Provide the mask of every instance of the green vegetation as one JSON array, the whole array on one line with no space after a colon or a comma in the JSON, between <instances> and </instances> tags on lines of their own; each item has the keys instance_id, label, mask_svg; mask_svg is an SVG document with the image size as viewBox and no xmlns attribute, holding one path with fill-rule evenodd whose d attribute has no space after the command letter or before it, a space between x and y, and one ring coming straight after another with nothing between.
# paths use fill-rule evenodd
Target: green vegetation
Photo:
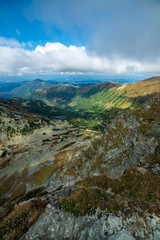
<instances>
[{"instance_id":1,"label":"green vegetation","mask_svg":"<svg viewBox=\"0 0 160 240\"><path fill-rule=\"evenodd\" d=\"M159 164L160 166L160 149L157 148L155 152L155 153L152 154L148 160L147 158L147 162L153 165Z\"/></svg>"},{"instance_id":2,"label":"green vegetation","mask_svg":"<svg viewBox=\"0 0 160 240\"><path fill-rule=\"evenodd\" d=\"M0 125L5 123L0 119Z\"/></svg>"},{"instance_id":3,"label":"green vegetation","mask_svg":"<svg viewBox=\"0 0 160 240\"><path fill-rule=\"evenodd\" d=\"M14 133L15 134L16 134L16 130L10 126L8 126L6 130L7 131L7 135L8 137L12 137Z\"/></svg>"},{"instance_id":4,"label":"green vegetation","mask_svg":"<svg viewBox=\"0 0 160 240\"><path fill-rule=\"evenodd\" d=\"M78 110L82 110L88 112L95 112L104 111L111 106L117 107L118 105L119 107L122 105L127 101L127 97L125 97L127 90L126 90L122 92L117 91L117 88L113 89L110 89L102 91L90 96L91 97L86 98L81 95L79 95L75 98L73 99L71 104L70 105L72 106L74 102L74 107Z\"/></svg>"},{"instance_id":5,"label":"green vegetation","mask_svg":"<svg viewBox=\"0 0 160 240\"><path fill-rule=\"evenodd\" d=\"M41 124L39 123L37 124L33 122L28 122L29 126L26 125L23 129L20 130L20 132L22 135L26 135L28 133L32 132L32 131L41 127Z\"/></svg>"},{"instance_id":6,"label":"green vegetation","mask_svg":"<svg viewBox=\"0 0 160 240\"><path fill-rule=\"evenodd\" d=\"M62 202L62 207L65 211L75 215L75 216L79 216L80 208L79 206L76 206L76 201L74 200L69 201L65 200Z\"/></svg>"},{"instance_id":7,"label":"green vegetation","mask_svg":"<svg viewBox=\"0 0 160 240\"><path fill-rule=\"evenodd\" d=\"M28 121L28 125L24 125L26 126L20 130L20 132L23 136L24 135L33 131L33 130L41 128L42 124L46 124L48 125L50 124L50 120L42 117L40 122L40 119L39 121L35 120L31 121ZM12 128L12 133L16 132L15 131L14 132Z\"/></svg>"}]
</instances>

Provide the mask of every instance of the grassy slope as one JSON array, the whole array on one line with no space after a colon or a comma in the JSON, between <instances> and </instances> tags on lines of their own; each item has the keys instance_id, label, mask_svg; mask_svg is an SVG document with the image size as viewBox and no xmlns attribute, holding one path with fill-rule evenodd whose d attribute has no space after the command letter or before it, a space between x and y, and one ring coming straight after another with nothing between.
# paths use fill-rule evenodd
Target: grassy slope
<instances>
[{"instance_id":1,"label":"grassy slope","mask_svg":"<svg viewBox=\"0 0 160 240\"><path fill-rule=\"evenodd\" d=\"M105 88L96 93L91 95L88 97L84 97L84 95L80 94L74 98L70 104L70 106L74 106L77 110L92 111L103 111L114 107L123 109L128 108L132 108L139 107L143 101L144 99L146 102L145 96L149 95L150 94L155 93L160 91L160 77L154 77L156 78L151 78L137 83L129 84L118 85L113 87Z\"/></svg>"},{"instance_id":2,"label":"grassy slope","mask_svg":"<svg viewBox=\"0 0 160 240\"><path fill-rule=\"evenodd\" d=\"M84 127L84 128L88 128L93 130L102 129L104 128L103 124L105 118L107 122L111 120L116 116L118 112L123 111L126 109L133 109L133 110L138 108L150 98L151 94L155 93L160 92L160 77L157 77L149 79L136 83L132 84L114 85L116 86L110 85L112 84L100 88L98 85L98 90L94 91L96 87L89 88L91 89L84 88L85 92L79 92L76 97L72 99L68 106L74 109L78 112L83 112L84 115L89 116L87 120L83 115L77 119L77 118L72 119L74 122Z\"/></svg>"}]
</instances>

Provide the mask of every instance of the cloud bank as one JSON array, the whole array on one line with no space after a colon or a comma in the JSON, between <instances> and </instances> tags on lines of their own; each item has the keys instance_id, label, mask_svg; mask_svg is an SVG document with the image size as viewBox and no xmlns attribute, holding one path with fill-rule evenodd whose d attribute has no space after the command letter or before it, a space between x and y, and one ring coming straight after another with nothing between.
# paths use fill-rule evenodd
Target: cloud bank
<instances>
[{"instance_id":1,"label":"cloud bank","mask_svg":"<svg viewBox=\"0 0 160 240\"><path fill-rule=\"evenodd\" d=\"M58 42L54 43L52 42L48 42L43 46L39 45L33 50L24 49L24 45L13 39L3 39L1 36L0 41L0 51L1 55L0 62L0 76L22 76L27 74L32 75L30 74L39 75L43 74L66 73L92 73L115 74L145 73L152 73L160 74L160 59L155 62L136 61L128 58L120 58L115 56L111 58L99 56L92 52L87 51L87 50L84 46L80 47L75 46L71 45L69 47L62 44Z\"/></svg>"}]
</instances>

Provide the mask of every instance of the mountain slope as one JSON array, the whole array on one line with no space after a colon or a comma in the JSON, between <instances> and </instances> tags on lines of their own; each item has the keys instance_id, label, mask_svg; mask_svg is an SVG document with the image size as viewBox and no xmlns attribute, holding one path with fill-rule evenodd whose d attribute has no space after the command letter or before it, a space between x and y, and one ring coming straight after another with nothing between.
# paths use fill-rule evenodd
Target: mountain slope
<instances>
[{"instance_id":1,"label":"mountain slope","mask_svg":"<svg viewBox=\"0 0 160 240\"><path fill-rule=\"evenodd\" d=\"M69 104L77 109L90 110L98 109L101 110L106 110L114 107L124 109L126 108L137 107L147 100L147 96L146 98L144 97L150 94L152 94L158 92L160 92L160 77L157 77L149 79L143 81L131 84L121 84L114 86L109 86L108 90L107 88L101 90L96 93L91 95L85 98L83 94L79 94L76 98L71 101L73 102Z\"/></svg>"},{"instance_id":2,"label":"mountain slope","mask_svg":"<svg viewBox=\"0 0 160 240\"><path fill-rule=\"evenodd\" d=\"M80 152L73 156L70 161L64 168L57 171L48 189L49 193L41 199L49 199L49 203L44 212L36 223L21 239L27 239L40 237L52 239L52 238L87 239L92 239L96 240L103 239L129 239L152 240L159 239L160 209L160 196L159 192L160 180L160 164L159 160L160 150L160 134L159 130L160 108L160 94L155 94L137 111L129 110L115 118L112 124L108 125L106 129L106 133L87 142Z\"/></svg>"},{"instance_id":3,"label":"mountain slope","mask_svg":"<svg viewBox=\"0 0 160 240\"><path fill-rule=\"evenodd\" d=\"M81 122L77 116L75 123L79 122L80 126L76 127L65 120L61 121L53 118L56 107L48 106L40 101L26 100L18 98L14 98L8 101L0 100L0 202L1 206L0 215L0 239L12 238L18 230L19 237L24 234L20 239L65 239L92 239L96 240L103 239L126 239L155 240L159 239L160 209L160 196L159 192L160 180L160 98L159 77L145 80L141 82L127 85L106 83L88 86L72 86L74 90L70 88L70 94L65 106L61 106L59 113L64 113L68 107L72 113L79 114L88 124L92 120L103 123L103 132L90 130L87 123L83 134L79 133ZM56 90L57 88L41 90L57 94L61 98L67 91L67 87ZM75 102L77 97L87 102L85 106L79 101ZM32 219L32 213L37 214L36 216ZM44 210L43 214L38 218L39 214ZM70 116L73 122L75 116ZM86 137L87 130L90 135ZM54 94L50 100L54 100Z\"/></svg>"},{"instance_id":4,"label":"mountain slope","mask_svg":"<svg viewBox=\"0 0 160 240\"><path fill-rule=\"evenodd\" d=\"M65 174L65 182L68 176L68 182L72 183L78 179L80 179L92 175L92 176L101 174L105 174L109 177L114 178L118 178L123 175L124 170L128 169L132 167L144 157L145 158L155 153L156 149L160 149L160 133L158 128L160 116L160 94L158 94L149 99L143 108L139 108L138 111L133 111L131 110L121 114L117 117L114 120L111 124L107 126L105 134L95 137L92 141L88 143L88 148L81 153L81 155L76 158L68 164L68 168L63 170L59 177L65 185L63 181L63 177Z\"/></svg>"},{"instance_id":5,"label":"mountain slope","mask_svg":"<svg viewBox=\"0 0 160 240\"><path fill-rule=\"evenodd\" d=\"M73 97L75 97L77 89L76 88L76 87L69 86L67 87L54 87L45 89L35 90L37 91L33 93L31 98L34 99L44 99L44 98L48 100L53 100L53 99L58 101L59 99L62 102L66 102L70 101Z\"/></svg>"},{"instance_id":6,"label":"mountain slope","mask_svg":"<svg viewBox=\"0 0 160 240\"><path fill-rule=\"evenodd\" d=\"M111 121L119 114L129 108L131 109L135 109L142 106L153 93L160 92L160 77L152 77L154 78L147 79L143 81L132 84L120 84L109 82L94 84L83 85L81 84L77 85L61 86L43 89L39 89L34 92L30 95L30 99L35 100L40 100L48 105L53 106L57 113L57 116L62 116L67 119L72 123L80 127L81 131L83 132L87 129L95 131L104 131L104 127L107 123Z\"/></svg>"},{"instance_id":7,"label":"mountain slope","mask_svg":"<svg viewBox=\"0 0 160 240\"><path fill-rule=\"evenodd\" d=\"M56 87L39 90L32 94L31 98L35 99L39 99L43 101L52 105L59 106L63 104L65 108L66 106L70 107L80 111L92 112L97 111L104 111L108 109L115 108L115 107L120 109L133 108L139 107L143 102L147 101L149 95L160 91L160 77L152 77L154 78L147 79L140 82L135 83L131 84L117 84L108 82L104 83L92 84L94 85L67 87Z\"/></svg>"},{"instance_id":8,"label":"mountain slope","mask_svg":"<svg viewBox=\"0 0 160 240\"><path fill-rule=\"evenodd\" d=\"M31 98L35 99L48 100L51 102L53 101L57 101L58 99L58 103L62 104L60 103L66 104L72 102L73 98L80 95L85 98L93 95L97 93L115 86L117 86L118 85L113 83L107 82L104 83L93 84L85 85L81 85L83 84L69 86L55 87L39 90L38 90L32 94Z\"/></svg>"}]
</instances>

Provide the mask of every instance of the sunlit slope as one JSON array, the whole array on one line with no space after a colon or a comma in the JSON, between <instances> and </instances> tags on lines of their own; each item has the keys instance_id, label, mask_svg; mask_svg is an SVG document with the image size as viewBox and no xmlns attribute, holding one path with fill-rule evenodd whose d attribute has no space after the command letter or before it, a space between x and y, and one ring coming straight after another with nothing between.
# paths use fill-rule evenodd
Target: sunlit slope
<instances>
[{"instance_id":1,"label":"sunlit slope","mask_svg":"<svg viewBox=\"0 0 160 240\"><path fill-rule=\"evenodd\" d=\"M114 107L123 109L128 108L135 108L139 106L147 100L150 95L156 93L160 92L160 77L153 77L136 83L130 84L121 84L111 87L107 89L105 88L96 93L86 97L82 94L77 95L70 104L71 107L74 107L78 109L78 110L95 111L109 109Z\"/></svg>"},{"instance_id":2,"label":"sunlit slope","mask_svg":"<svg viewBox=\"0 0 160 240\"><path fill-rule=\"evenodd\" d=\"M160 77L153 77L136 83L130 84L119 84L111 82L107 82L90 85L76 85L59 87L61 86L38 90L32 94L31 99L37 99L41 100L50 105L54 106L67 107L65 106L71 107L72 110L84 111L91 112L104 111L108 109L115 108L125 109L126 108L134 108L138 107L148 99L149 95L155 93L160 92Z\"/></svg>"}]
</instances>

